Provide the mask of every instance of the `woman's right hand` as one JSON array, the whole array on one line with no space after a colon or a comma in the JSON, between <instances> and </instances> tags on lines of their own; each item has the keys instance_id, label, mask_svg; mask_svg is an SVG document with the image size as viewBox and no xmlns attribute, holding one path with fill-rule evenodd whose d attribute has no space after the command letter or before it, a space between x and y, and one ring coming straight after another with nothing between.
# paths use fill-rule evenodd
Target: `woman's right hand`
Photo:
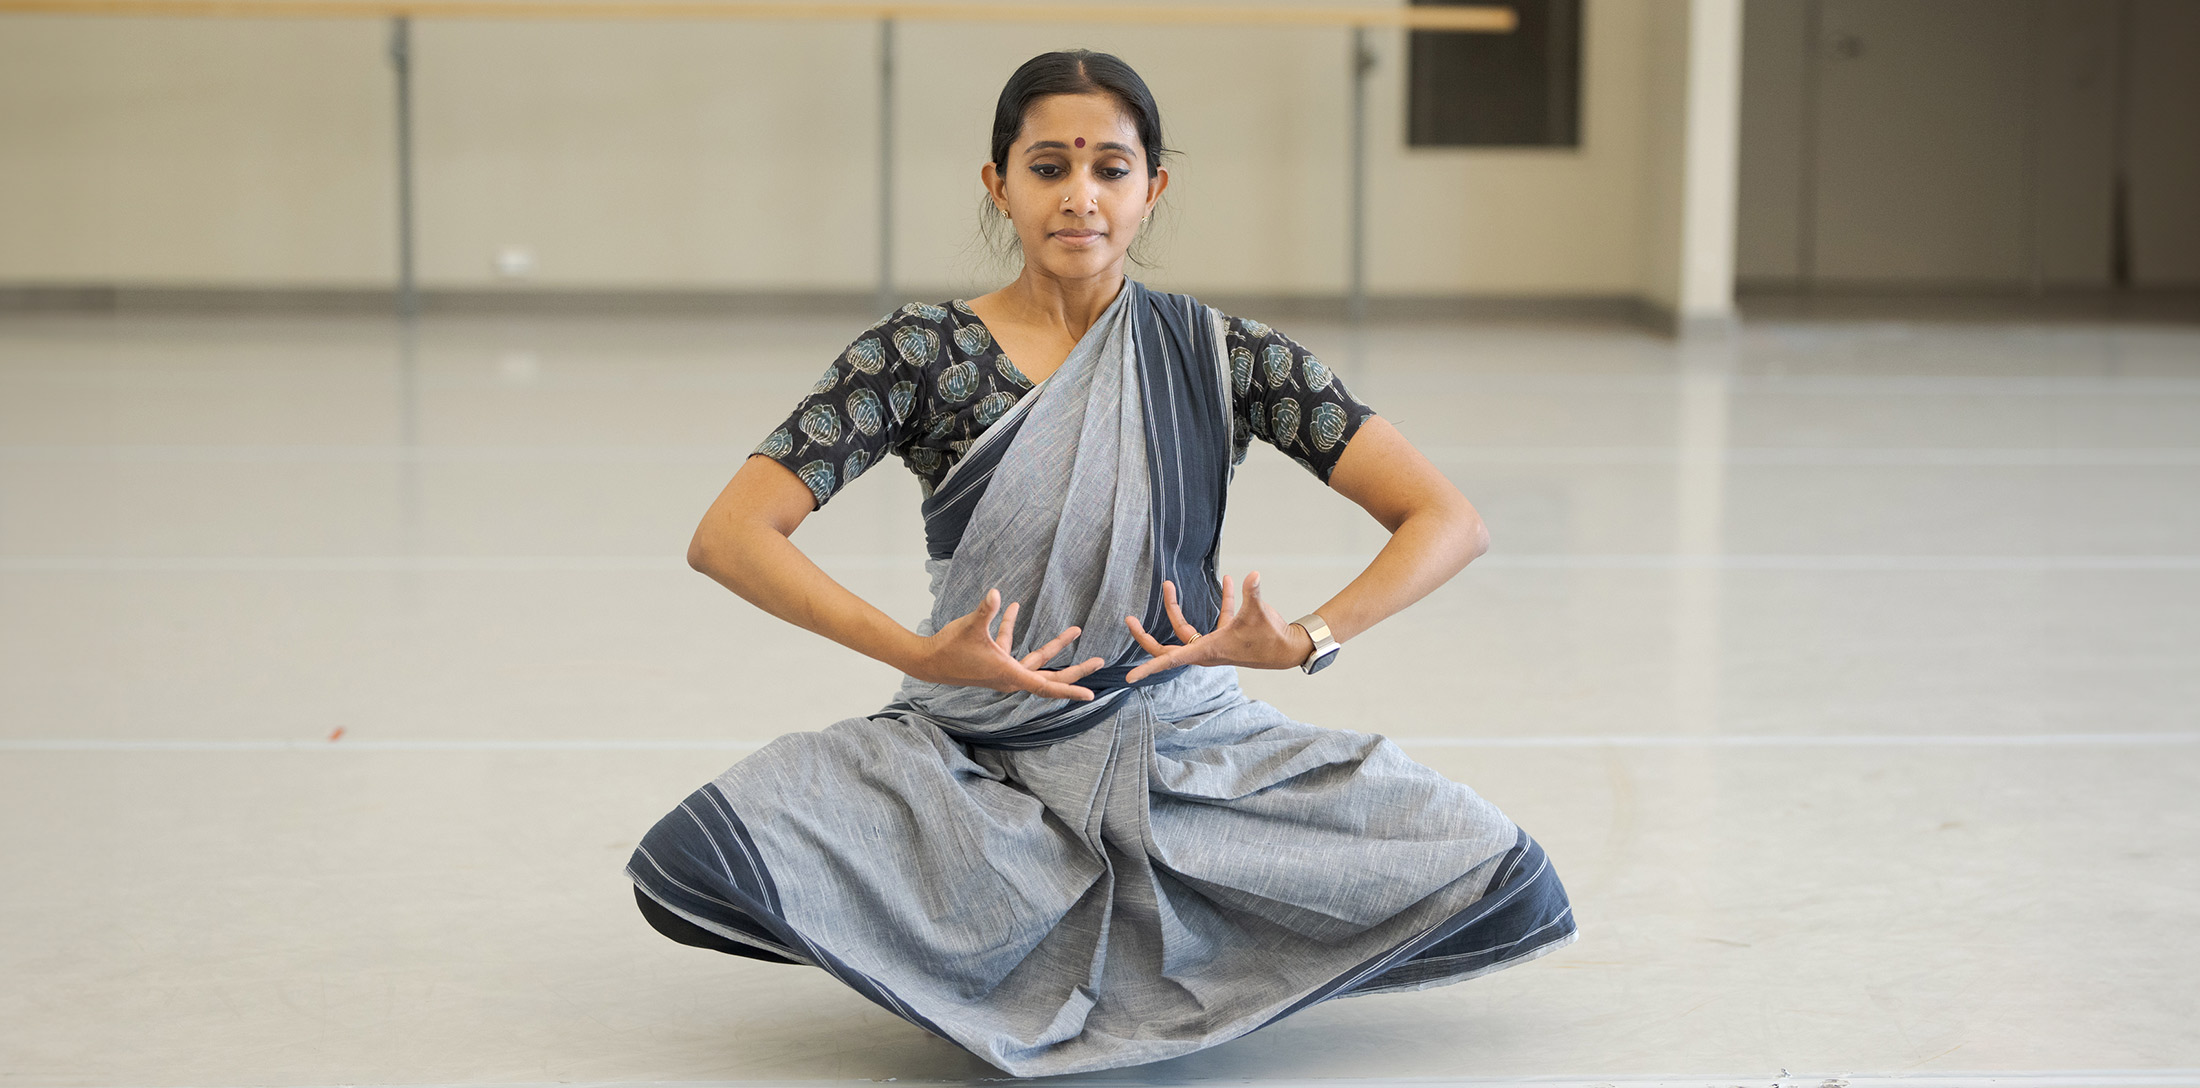
<instances>
[{"instance_id":1,"label":"woman's right hand","mask_svg":"<svg viewBox=\"0 0 2200 1088\"><path fill-rule=\"evenodd\" d=\"M1045 645L1019 659L1010 653L1019 603L1010 603L1003 611L998 589L990 590L975 610L946 624L934 634L923 639L915 667L903 670L921 680L947 685L981 687L1003 692L1026 691L1048 698L1088 701L1094 693L1074 683L1104 665L1098 656L1061 669L1049 670L1040 668L1077 638L1081 628L1073 625ZM995 614L1001 616L998 636L990 633Z\"/></svg>"}]
</instances>

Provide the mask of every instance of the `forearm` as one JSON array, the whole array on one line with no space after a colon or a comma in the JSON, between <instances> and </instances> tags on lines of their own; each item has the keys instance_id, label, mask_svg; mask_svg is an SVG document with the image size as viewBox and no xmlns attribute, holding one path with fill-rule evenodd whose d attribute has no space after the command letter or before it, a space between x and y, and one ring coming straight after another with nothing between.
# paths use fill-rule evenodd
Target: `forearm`
<instances>
[{"instance_id":1,"label":"forearm","mask_svg":"<svg viewBox=\"0 0 2200 1088\"><path fill-rule=\"evenodd\" d=\"M1431 502L1395 518L1391 539L1360 575L1316 611L1338 642L1348 641L1381 620L1415 602L1455 574L1486 548L1486 538L1473 507L1463 499ZM1213 631L1199 632L1182 615L1173 584L1164 582L1163 604L1181 643L1172 647L1159 643L1135 616L1126 621L1135 640L1153 657L1130 672L1132 682L1180 664L1231 665L1283 670L1303 663L1314 648L1309 632L1292 625L1262 598L1258 571L1245 580L1243 607L1233 605L1233 588L1225 578L1223 613Z\"/></svg>"},{"instance_id":2,"label":"forearm","mask_svg":"<svg viewBox=\"0 0 2200 1088\"><path fill-rule=\"evenodd\" d=\"M920 640L917 635L831 578L786 537L766 525L722 526L696 542L690 552L690 564L761 610L908 673L913 669Z\"/></svg>"},{"instance_id":3,"label":"forearm","mask_svg":"<svg viewBox=\"0 0 2200 1088\"><path fill-rule=\"evenodd\" d=\"M1371 563L1347 587L1316 609L1338 642L1347 641L1414 603L1449 580L1487 548L1487 533L1472 506L1463 501L1432 504L1405 517Z\"/></svg>"}]
</instances>

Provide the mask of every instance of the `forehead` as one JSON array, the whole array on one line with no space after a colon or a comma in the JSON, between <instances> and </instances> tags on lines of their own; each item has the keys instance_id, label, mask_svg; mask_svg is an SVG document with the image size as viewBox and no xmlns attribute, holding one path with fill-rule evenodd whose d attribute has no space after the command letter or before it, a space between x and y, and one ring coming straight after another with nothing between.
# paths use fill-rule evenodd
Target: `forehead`
<instances>
[{"instance_id":1,"label":"forehead","mask_svg":"<svg viewBox=\"0 0 2200 1088\"><path fill-rule=\"evenodd\" d=\"M1093 143L1111 141L1140 146L1136 126L1128 113L1112 95L1095 94L1053 95L1034 100L1027 108L1018 142L1026 144L1041 140L1056 140L1068 144L1081 136Z\"/></svg>"}]
</instances>

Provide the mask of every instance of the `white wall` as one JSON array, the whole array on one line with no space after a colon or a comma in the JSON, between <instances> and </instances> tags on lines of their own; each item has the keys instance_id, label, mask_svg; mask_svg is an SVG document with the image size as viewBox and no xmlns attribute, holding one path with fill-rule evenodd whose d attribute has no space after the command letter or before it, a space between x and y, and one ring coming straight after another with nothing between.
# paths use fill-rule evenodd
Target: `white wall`
<instances>
[{"instance_id":1,"label":"white wall","mask_svg":"<svg viewBox=\"0 0 2200 1088\"><path fill-rule=\"evenodd\" d=\"M421 273L429 286L496 286L496 249L524 244L538 259L531 284L565 287L864 290L875 282L875 26L865 23L553 23L424 21L415 27ZM382 24L351 21L184 21L4 16L0 34L0 282L303 286L387 284L393 257L391 86ZM978 182L994 95L1015 64L1044 49L1083 45L1121 52L1153 83L1178 148L1157 282L1195 291L1333 294L1344 287L1346 31L935 23L900 28L897 279L914 290L972 290L996 277L973 245ZM1650 52L1657 6L1640 0L1589 0L1585 21L1584 145L1578 150L1409 150L1403 145L1403 33L1374 35L1381 61L1370 90L1370 286L1380 294L1635 295L1645 288L1646 85L1672 56Z\"/></svg>"},{"instance_id":2,"label":"white wall","mask_svg":"<svg viewBox=\"0 0 2200 1088\"><path fill-rule=\"evenodd\" d=\"M1741 12L1739 0L1643 0L1650 13L1649 78L1643 99L1647 113L1641 282L1645 299L1685 323L1724 320L1733 309L1734 200L1740 88Z\"/></svg>"},{"instance_id":3,"label":"white wall","mask_svg":"<svg viewBox=\"0 0 2200 1088\"><path fill-rule=\"evenodd\" d=\"M394 262L393 112L382 26L355 22L77 19L0 15L0 282L63 283L370 285L388 282Z\"/></svg>"},{"instance_id":4,"label":"white wall","mask_svg":"<svg viewBox=\"0 0 2200 1088\"><path fill-rule=\"evenodd\" d=\"M1669 311L1679 307L1680 271L1685 236L1686 149L1688 78L1686 55L1689 38L1689 0L1640 0L1653 15L1648 22L1646 79L1641 98L1644 114L1643 213L1638 227L1641 243L1636 273L1646 298Z\"/></svg>"},{"instance_id":5,"label":"white wall","mask_svg":"<svg viewBox=\"0 0 2200 1088\"><path fill-rule=\"evenodd\" d=\"M571 287L836 289L867 283L875 249L876 155L875 31L868 23L603 23L428 21L416 25L421 278L428 285L484 285L496 282L493 257L503 245L525 246L536 256L535 282Z\"/></svg>"},{"instance_id":6,"label":"white wall","mask_svg":"<svg viewBox=\"0 0 2200 1088\"><path fill-rule=\"evenodd\" d=\"M1370 225L1370 287L1379 293L1454 292L1495 295L1633 295L1641 293L1641 221L1645 213L1644 170L1649 137L1643 87L1651 72L1652 8L1638 0L1586 0L1584 17L1581 145L1575 149L1408 149L1405 145L1404 33L1380 37L1382 61L1371 95L1370 184L1375 212ZM1343 50L1333 50L1342 79Z\"/></svg>"}]
</instances>

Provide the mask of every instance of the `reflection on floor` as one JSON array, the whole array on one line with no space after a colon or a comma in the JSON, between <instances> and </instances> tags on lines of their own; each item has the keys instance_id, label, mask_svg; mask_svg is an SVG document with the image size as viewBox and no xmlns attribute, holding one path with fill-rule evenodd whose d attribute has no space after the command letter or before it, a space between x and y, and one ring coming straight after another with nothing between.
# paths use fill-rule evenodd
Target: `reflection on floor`
<instances>
[{"instance_id":1,"label":"reflection on floor","mask_svg":"<svg viewBox=\"0 0 2200 1088\"><path fill-rule=\"evenodd\" d=\"M1307 721L1381 732L1497 801L1550 848L1580 907L1582 942L1522 969L1446 990L1325 1005L1216 1050L1114 1081L1560 1076L1607 1083L1633 1076L2002 1073L2045 1085L2200 1083L2200 496L2200 332L2167 327L1800 322L1753 323L1733 342L1686 347L1621 329L1436 324L1289 327L1430 454L1484 510L1496 548L1450 586L1356 643L1324 675L1248 674L1247 687ZM766 738L874 709L894 686L892 670L770 621L682 565L693 519L861 320L437 319L411 337L369 319L15 316L0 322L0 1047L0 1084L151 1085L982 1078L991 1072L818 975L675 947L640 923L618 872L636 837L678 797ZM1225 565L1261 571L1284 612L1318 603L1381 544L1377 525L1260 446L1235 481ZM853 589L911 621L924 609L915 484L889 463L812 518L796 538Z\"/></svg>"}]
</instances>

